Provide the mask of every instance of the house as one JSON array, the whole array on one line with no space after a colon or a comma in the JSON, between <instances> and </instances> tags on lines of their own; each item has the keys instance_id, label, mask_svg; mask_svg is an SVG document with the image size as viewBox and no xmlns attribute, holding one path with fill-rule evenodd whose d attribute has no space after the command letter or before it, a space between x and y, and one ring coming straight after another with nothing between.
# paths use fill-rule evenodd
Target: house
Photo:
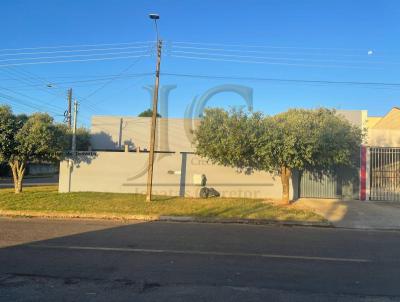
<instances>
[{"instance_id":1,"label":"house","mask_svg":"<svg viewBox=\"0 0 400 302\"><path fill-rule=\"evenodd\" d=\"M400 108L394 106L384 117L368 117L367 123L368 133L368 145L378 147L400 147Z\"/></svg>"},{"instance_id":2,"label":"house","mask_svg":"<svg viewBox=\"0 0 400 302\"><path fill-rule=\"evenodd\" d=\"M73 163L65 161L60 164L60 192L77 191L123 192L130 193L145 193L151 119L143 117L92 116L91 138L92 152L78 156ZM202 179L205 175L208 187L213 187L225 197L281 198L282 187L279 176L264 172L242 173L232 168L215 165L195 155L192 133L199 121L195 119L157 118L157 125L155 167L153 185L154 194L198 197ZM370 198L370 173L373 169L369 165L371 155L368 150L363 156L359 170L343 171L334 176L325 175L317 178L307 172L296 174L292 177L290 194L292 198L304 197L327 198L364 199ZM394 108L384 117L369 117L367 110L337 110L338 114L361 128L370 130L364 144L382 148L400 147L400 109Z\"/></svg>"}]
</instances>

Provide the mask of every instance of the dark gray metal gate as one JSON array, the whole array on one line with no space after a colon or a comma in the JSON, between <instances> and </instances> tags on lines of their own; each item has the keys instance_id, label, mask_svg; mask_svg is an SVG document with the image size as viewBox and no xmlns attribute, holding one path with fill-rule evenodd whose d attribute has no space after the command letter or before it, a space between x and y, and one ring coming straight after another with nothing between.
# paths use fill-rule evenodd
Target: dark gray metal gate
<instances>
[{"instance_id":1,"label":"dark gray metal gate","mask_svg":"<svg viewBox=\"0 0 400 302\"><path fill-rule=\"evenodd\" d=\"M352 168L346 168L342 167L337 169L334 175L323 174L321 175L313 175L313 173L306 171L300 174L299 197L312 198L326 198L352 200L359 199L359 171L356 167Z\"/></svg>"},{"instance_id":2,"label":"dark gray metal gate","mask_svg":"<svg viewBox=\"0 0 400 302\"><path fill-rule=\"evenodd\" d=\"M304 171L301 176L300 185L300 197L309 198L332 198L334 199L341 198L342 193L341 188L338 184L337 177L327 175L323 175L316 178L311 172Z\"/></svg>"},{"instance_id":3,"label":"dark gray metal gate","mask_svg":"<svg viewBox=\"0 0 400 302\"><path fill-rule=\"evenodd\" d=\"M400 201L400 148L384 147L370 147L370 200L391 201L389 200Z\"/></svg>"}]
</instances>

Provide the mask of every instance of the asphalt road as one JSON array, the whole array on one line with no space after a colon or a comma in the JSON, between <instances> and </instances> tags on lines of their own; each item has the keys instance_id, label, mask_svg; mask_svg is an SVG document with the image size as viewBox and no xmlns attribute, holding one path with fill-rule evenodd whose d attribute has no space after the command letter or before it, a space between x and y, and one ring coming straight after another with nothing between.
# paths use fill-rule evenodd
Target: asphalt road
<instances>
[{"instance_id":1,"label":"asphalt road","mask_svg":"<svg viewBox=\"0 0 400 302\"><path fill-rule=\"evenodd\" d=\"M58 176L57 176L53 177L45 177L25 178L22 185L27 186L34 186L51 185L55 185L59 183ZM13 182L13 180L9 178L5 179L0 179L0 189L3 188L12 188L14 187Z\"/></svg>"},{"instance_id":2,"label":"asphalt road","mask_svg":"<svg viewBox=\"0 0 400 302\"><path fill-rule=\"evenodd\" d=\"M129 223L106 221L76 220L4 219L0 220L0 301L224 301L400 301L400 232L384 231L265 226L228 224L168 223L155 222Z\"/></svg>"}]
</instances>

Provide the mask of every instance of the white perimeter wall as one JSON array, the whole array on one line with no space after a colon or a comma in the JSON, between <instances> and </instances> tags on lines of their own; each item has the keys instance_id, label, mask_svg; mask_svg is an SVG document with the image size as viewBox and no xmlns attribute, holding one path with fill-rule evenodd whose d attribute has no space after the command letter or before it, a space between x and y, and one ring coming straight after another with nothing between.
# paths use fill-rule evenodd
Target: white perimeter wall
<instances>
[{"instance_id":1,"label":"white perimeter wall","mask_svg":"<svg viewBox=\"0 0 400 302\"><path fill-rule=\"evenodd\" d=\"M192 154L182 153L156 154L154 169L154 181L153 194L164 195L198 197L201 186L195 181L203 174L207 176L207 187L212 187L219 191L223 197L276 198L281 198L282 187L280 177L263 172L257 172L247 175L236 171L232 168L209 164L207 161ZM145 193L146 189L148 153L122 152L96 152L96 156L78 156L79 160L75 161L70 174L68 160L60 163L60 173L59 192L65 192L91 191L98 192L135 193ZM291 184L291 195L293 198L293 189Z\"/></svg>"}]
</instances>

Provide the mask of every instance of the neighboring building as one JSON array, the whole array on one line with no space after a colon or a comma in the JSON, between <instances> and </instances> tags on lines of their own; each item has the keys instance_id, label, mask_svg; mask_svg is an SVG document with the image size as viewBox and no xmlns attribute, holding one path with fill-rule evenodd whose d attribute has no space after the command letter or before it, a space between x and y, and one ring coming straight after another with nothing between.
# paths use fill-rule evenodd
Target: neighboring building
<instances>
[{"instance_id":1,"label":"neighboring building","mask_svg":"<svg viewBox=\"0 0 400 302\"><path fill-rule=\"evenodd\" d=\"M145 193L146 186L147 165L151 118L141 117L93 116L92 120L91 137L91 145L94 153L83 154L75 164L70 175L70 169L67 162L60 163L60 191L92 191ZM156 152L154 179L154 194L189 196L198 196L202 174L207 177L207 186L213 187L222 193L222 196L242 196L257 198L280 198L282 186L278 176L263 172L257 172L249 174L239 173L235 169L211 164L195 155L192 140L192 132L200 120L168 118L157 118ZM372 180L374 168L369 166L369 161L375 154L361 153L361 175L359 170L339 171L338 175L316 178L306 172L301 175L295 174L292 179L291 198L304 197L350 199L369 198L371 189L375 188ZM364 144L376 147L400 147L400 109L394 107L385 117L369 117L367 110L338 110L337 113L355 125L369 131ZM400 187L400 152L398 170Z\"/></svg>"},{"instance_id":2,"label":"neighboring building","mask_svg":"<svg viewBox=\"0 0 400 302\"><path fill-rule=\"evenodd\" d=\"M400 147L400 108L394 107L383 117L370 117L367 124L368 128L368 145L374 147Z\"/></svg>"}]
</instances>

